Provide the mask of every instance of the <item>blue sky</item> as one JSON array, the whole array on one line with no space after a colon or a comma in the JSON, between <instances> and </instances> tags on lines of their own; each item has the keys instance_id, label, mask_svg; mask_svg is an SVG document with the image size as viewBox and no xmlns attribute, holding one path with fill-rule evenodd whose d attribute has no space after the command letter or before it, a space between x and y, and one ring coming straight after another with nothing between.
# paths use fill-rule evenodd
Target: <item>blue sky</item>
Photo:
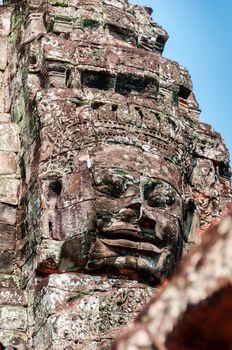
<instances>
[{"instance_id":1,"label":"blue sky","mask_svg":"<svg viewBox=\"0 0 232 350\"><path fill-rule=\"evenodd\" d=\"M163 55L177 61L189 70L193 81L194 91L202 111L200 120L212 124L216 130L222 134L232 156L232 106L231 108L232 100L232 0L134 0L133 3L149 6L153 8L153 19L167 30L169 34L169 39L166 45Z\"/></svg>"}]
</instances>

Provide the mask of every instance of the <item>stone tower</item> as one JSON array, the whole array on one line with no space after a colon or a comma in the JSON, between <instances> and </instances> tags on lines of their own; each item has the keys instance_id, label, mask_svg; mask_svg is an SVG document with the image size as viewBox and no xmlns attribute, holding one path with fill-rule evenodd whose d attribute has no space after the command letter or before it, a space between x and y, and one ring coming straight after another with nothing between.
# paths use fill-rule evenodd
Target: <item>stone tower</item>
<instances>
[{"instance_id":1,"label":"stone tower","mask_svg":"<svg viewBox=\"0 0 232 350\"><path fill-rule=\"evenodd\" d=\"M0 228L0 341L2 349L86 349L109 349L112 339L137 313L149 299L156 286L171 275L183 253L199 239L199 232L214 220L218 219L231 198L229 156L221 136L208 125L199 122L199 108L192 90L192 83L188 71L177 63L163 57L162 52L168 36L165 30L151 20L151 8L130 5L126 0L37 0L9 1L0 6Z\"/></svg>"}]
</instances>

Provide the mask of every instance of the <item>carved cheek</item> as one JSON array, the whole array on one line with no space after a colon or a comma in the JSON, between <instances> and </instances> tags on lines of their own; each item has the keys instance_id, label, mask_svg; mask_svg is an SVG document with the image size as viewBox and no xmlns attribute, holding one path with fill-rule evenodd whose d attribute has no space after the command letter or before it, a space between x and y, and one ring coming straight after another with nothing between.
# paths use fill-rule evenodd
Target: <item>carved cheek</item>
<instances>
[{"instance_id":1,"label":"carved cheek","mask_svg":"<svg viewBox=\"0 0 232 350\"><path fill-rule=\"evenodd\" d=\"M174 220L171 220L164 226L163 231L163 235L164 239L167 243L168 244L173 245L175 242L178 236L179 232L179 226L178 222Z\"/></svg>"},{"instance_id":2,"label":"carved cheek","mask_svg":"<svg viewBox=\"0 0 232 350\"><path fill-rule=\"evenodd\" d=\"M84 236L90 232L95 231L96 227L96 214L95 205L93 200L89 200L89 201L78 203L69 207L62 209L61 235L63 239L67 239L71 238L75 236Z\"/></svg>"},{"instance_id":3,"label":"carved cheek","mask_svg":"<svg viewBox=\"0 0 232 350\"><path fill-rule=\"evenodd\" d=\"M128 192L123 193L120 198L113 198L96 192L96 198L95 198L97 217L98 217L98 221L109 225L110 220L123 221L128 221L126 220L133 221L138 215L138 211L134 207L134 202L137 202L139 197L139 188L135 195L135 190Z\"/></svg>"},{"instance_id":4,"label":"carved cheek","mask_svg":"<svg viewBox=\"0 0 232 350\"><path fill-rule=\"evenodd\" d=\"M170 216L169 216L167 212L162 215L158 214L157 216L158 218L156 228L156 236L165 242L166 245L168 245L172 246L176 241L179 234L179 224L177 219Z\"/></svg>"},{"instance_id":5,"label":"carved cheek","mask_svg":"<svg viewBox=\"0 0 232 350\"><path fill-rule=\"evenodd\" d=\"M139 216L139 211L134 209L129 208L125 208L121 210L120 210L117 215L116 219L124 222L133 223L137 220L138 220Z\"/></svg>"}]
</instances>

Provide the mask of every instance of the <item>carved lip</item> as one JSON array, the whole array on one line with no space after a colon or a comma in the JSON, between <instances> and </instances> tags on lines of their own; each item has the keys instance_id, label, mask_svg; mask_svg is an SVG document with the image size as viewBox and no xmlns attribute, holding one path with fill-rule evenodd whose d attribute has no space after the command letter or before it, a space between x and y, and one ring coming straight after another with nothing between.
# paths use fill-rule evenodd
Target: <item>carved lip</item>
<instances>
[{"instance_id":1,"label":"carved lip","mask_svg":"<svg viewBox=\"0 0 232 350\"><path fill-rule=\"evenodd\" d=\"M101 238L100 236L100 240L105 244L111 246L126 248L139 250L145 252L160 254L164 251L164 248L160 249L161 248L158 248L152 244L144 242L135 242L130 240L124 239L109 239Z\"/></svg>"},{"instance_id":2,"label":"carved lip","mask_svg":"<svg viewBox=\"0 0 232 350\"><path fill-rule=\"evenodd\" d=\"M131 224L125 225L119 224L115 224L110 227L106 228L100 232L99 239L108 246L126 248L130 249L137 250L149 253L161 254L165 249L162 242L155 236L153 231L149 230L142 230L138 228ZM157 245L162 246L162 248L157 247Z\"/></svg>"}]
</instances>

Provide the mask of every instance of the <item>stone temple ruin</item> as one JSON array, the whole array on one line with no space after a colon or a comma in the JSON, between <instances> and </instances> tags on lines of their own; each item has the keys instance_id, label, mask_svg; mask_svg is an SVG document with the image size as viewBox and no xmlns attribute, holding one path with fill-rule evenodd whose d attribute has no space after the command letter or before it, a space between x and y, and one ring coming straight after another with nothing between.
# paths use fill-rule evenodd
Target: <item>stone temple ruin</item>
<instances>
[{"instance_id":1,"label":"stone temple ruin","mask_svg":"<svg viewBox=\"0 0 232 350\"><path fill-rule=\"evenodd\" d=\"M188 71L177 63L163 57L162 53L168 36L165 30L152 21L150 8L128 4L127 0L42 0L12 1L4 1L0 9L0 274L0 349L82 350L110 349L112 340L149 300L156 286L171 276L182 255L187 253L210 223L218 220L231 199L229 155L221 136L209 125L199 122L200 109L192 91L192 83Z\"/></svg>"}]
</instances>

